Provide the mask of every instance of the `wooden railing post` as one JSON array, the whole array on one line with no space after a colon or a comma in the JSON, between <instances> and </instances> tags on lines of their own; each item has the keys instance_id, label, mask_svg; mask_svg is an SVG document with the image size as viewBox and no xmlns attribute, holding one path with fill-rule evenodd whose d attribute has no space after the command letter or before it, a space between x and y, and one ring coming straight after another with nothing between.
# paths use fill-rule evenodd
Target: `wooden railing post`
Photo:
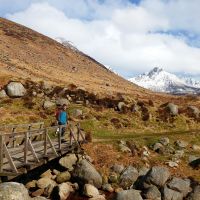
<instances>
[{"instance_id":1,"label":"wooden railing post","mask_svg":"<svg viewBox=\"0 0 200 200\"><path fill-rule=\"evenodd\" d=\"M25 135L24 149L24 164L27 165L27 161L28 147L29 133L30 132L26 132Z\"/></svg>"},{"instance_id":2,"label":"wooden railing post","mask_svg":"<svg viewBox=\"0 0 200 200\"><path fill-rule=\"evenodd\" d=\"M44 133L44 157L48 156L47 155L47 138L48 130L49 129L45 128Z\"/></svg>"},{"instance_id":3,"label":"wooden railing post","mask_svg":"<svg viewBox=\"0 0 200 200\"><path fill-rule=\"evenodd\" d=\"M3 142L4 142L3 139L3 135L0 134L0 173L4 172L3 171L3 161L4 155Z\"/></svg>"},{"instance_id":4,"label":"wooden railing post","mask_svg":"<svg viewBox=\"0 0 200 200\"><path fill-rule=\"evenodd\" d=\"M13 141L12 140L13 143L12 145L14 149L15 145L15 135L16 127L13 127L12 132L12 139Z\"/></svg>"}]
</instances>

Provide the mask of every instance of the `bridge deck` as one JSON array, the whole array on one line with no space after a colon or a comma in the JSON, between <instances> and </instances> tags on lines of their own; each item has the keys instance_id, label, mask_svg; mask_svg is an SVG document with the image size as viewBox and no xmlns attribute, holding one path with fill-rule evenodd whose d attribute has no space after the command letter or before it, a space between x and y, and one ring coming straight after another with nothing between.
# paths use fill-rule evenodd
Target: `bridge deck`
<instances>
[{"instance_id":1,"label":"bridge deck","mask_svg":"<svg viewBox=\"0 0 200 200\"><path fill-rule=\"evenodd\" d=\"M39 128L35 128L31 130L34 124L30 124L21 126L19 125L21 127L28 127L26 131L25 130L15 131L20 127L15 125L14 133L13 131L13 127L9 126L11 131L7 132L1 132L0 135L0 176L15 176L28 171L47 162L48 161L53 159L66 153L70 150L71 145L75 142L75 143L79 144L79 142L85 140L85 139L78 123L77 128L76 134L70 126L69 131L70 129L69 139L65 138L65 142L61 142L64 138L61 137L61 130L63 126L46 127L46 128L40 125L44 123L37 123L39 126ZM8 129L8 127L4 127L4 130Z\"/></svg>"}]
</instances>

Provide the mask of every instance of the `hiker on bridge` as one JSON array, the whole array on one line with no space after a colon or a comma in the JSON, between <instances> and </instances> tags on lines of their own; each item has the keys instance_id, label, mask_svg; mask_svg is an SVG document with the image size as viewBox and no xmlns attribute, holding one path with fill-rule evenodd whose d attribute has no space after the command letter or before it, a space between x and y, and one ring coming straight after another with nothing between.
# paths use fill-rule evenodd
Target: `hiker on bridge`
<instances>
[{"instance_id":1,"label":"hiker on bridge","mask_svg":"<svg viewBox=\"0 0 200 200\"><path fill-rule=\"evenodd\" d=\"M67 107L66 104L63 104L63 105L59 113L58 114L58 124L63 126L61 129L61 136L63 137L65 133L67 124L68 122L68 115L66 111Z\"/></svg>"}]
</instances>

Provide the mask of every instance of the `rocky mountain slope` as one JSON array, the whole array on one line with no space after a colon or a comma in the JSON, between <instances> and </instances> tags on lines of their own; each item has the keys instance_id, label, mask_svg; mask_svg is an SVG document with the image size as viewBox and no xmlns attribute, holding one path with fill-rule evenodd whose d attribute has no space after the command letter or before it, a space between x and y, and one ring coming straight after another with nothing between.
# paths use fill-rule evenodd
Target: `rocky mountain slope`
<instances>
[{"instance_id":1,"label":"rocky mountain slope","mask_svg":"<svg viewBox=\"0 0 200 200\"><path fill-rule=\"evenodd\" d=\"M47 81L56 84L62 84L66 86L68 84L74 84L80 87L84 87L87 91L92 91L96 93L107 94L111 95L118 92L123 93L135 94L142 89L132 84L109 70L104 66L92 58L79 51L71 46L65 46L56 41L34 31L25 27L2 18L0 18L0 68L1 72L0 79L1 84L10 77L26 78L30 78L35 81Z\"/></svg>"},{"instance_id":2,"label":"rocky mountain slope","mask_svg":"<svg viewBox=\"0 0 200 200\"><path fill-rule=\"evenodd\" d=\"M167 72L160 68L157 68L157 67L152 70L151 71L138 76L138 77L131 78L128 80L140 86L153 91L159 92L163 92L175 94L189 94L187 93L194 94L198 94L200 91L200 82L195 80L191 78L187 78L179 77L171 73Z\"/></svg>"}]
</instances>

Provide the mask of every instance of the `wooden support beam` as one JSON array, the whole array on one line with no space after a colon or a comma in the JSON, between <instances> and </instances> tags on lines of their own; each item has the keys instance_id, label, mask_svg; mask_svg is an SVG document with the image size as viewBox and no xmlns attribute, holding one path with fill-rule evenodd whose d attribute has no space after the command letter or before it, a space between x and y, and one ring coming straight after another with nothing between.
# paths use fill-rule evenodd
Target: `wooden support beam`
<instances>
[{"instance_id":1,"label":"wooden support beam","mask_svg":"<svg viewBox=\"0 0 200 200\"><path fill-rule=\"evenodd\" d=\"M25 134L24 147L24 163L26 166L28 162L27 158L28 150L28 144L29 136L29 132L26 132Z\"/></svg>"},{"instance_id":2,"label":"wooden support beam","mask_svg":"<svg viewBox=\"0 0 200 200\"><path fill-rule=\"evenodd\" d=\"M37 163L38 162L39 163L40 162L38 157L31 142L30 137L28 140L28 148L31 152L33 156Z\"/></svg>"},{"instance_id":3,"label":"wooden support beam","mask_svg":"<svg viewBox=\"0 0 200 200\"><path fill-rule=\"evenodd\" d=\"M48 130L47 128L44 132L44 155L46 158L47 154L47 141L48 143L47 138Z\"/></svg>"},{"instance_id":4,"label":"wooden support beam","mask_svg":"<svg viewBox=\"0 0 200 200\"><path fill-rule=\"evenodd\" d=\"M59 156L50 138L47 132L47 140L50 145L50 147L51 147L54 154L58 157Z\"/></svg>"},{"instance_id":5,"label":"wooden support beam","mask_svg":"<svg viewBox=\"0 0 200 200\"><path fill-rule=\"evenodd\" d=\"M72 145L72 140L73 138L76 143L77 141L71 128L70 129L70 145Z\"/></svg>"},{"instance_id":6,"label":"wooden support beam","mask_svg":"<svg viewBox=\"0 0 200 200\"><path fill-rule=\"evenodd\" d=\"M2 173L3 169L3 161L4 155L3 142L4 144L3 138L4 140L3 135L0 135L0 173Z\"/></svg>"},{"instance_id":7,"label":"wooden support beam","mask_svg":"<svg viewBox=\"0 0 200 200\"><path fill-rule=\"evenodd\" d=\"M12 158L9 153L9 152L5 143L3 143L3 148L5 153L5 157L7 158L9 163L11 167L15 173L18 173L18 171L14 163Z\"/></svg>"}]
</instances>

